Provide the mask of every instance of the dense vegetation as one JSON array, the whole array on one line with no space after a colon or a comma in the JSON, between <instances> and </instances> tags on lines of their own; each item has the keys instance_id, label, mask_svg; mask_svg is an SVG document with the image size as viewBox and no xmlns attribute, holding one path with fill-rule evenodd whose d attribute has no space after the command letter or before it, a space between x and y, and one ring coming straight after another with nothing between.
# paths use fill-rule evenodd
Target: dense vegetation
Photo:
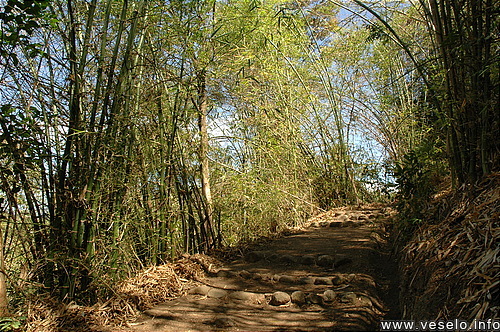
<instances>
[{"instance_id":1,"label":"dense vegetation","mask_svg":"<svg viewBox=\"0 0 500 332\"><path fill-rule=\"evenodd\" d=\"M1 20L0 211L0 314L7 313L6 280L12 305L34 292L49 292L63 299L91 302L107 292L106 286L143 266L158 264L186 252L203 252L244 241L300 223L319 210L339 205L391 198L394 191L388 184L395 177L398 186L396 196L409 228L419 221L422 206L446 176L457 186L474 183L498 168L500 108L498 4L497 0L372 2L217 0L134 1L60 0L30 1L2 0Z\"/></svg>"}]
</instances>

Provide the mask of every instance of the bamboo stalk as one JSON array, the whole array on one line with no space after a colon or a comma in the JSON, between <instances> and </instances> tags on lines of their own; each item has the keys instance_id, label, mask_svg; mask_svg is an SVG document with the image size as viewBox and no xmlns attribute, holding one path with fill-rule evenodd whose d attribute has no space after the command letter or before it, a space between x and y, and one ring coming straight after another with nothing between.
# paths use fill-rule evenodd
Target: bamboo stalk
<instances>
[{"instance_id":1,"label":"bamboo stalk","mask_svg":"<svg viewBox=\"0 0 500 332\"><path fill-rule=\"evenodd\" d=\"M0 223L0 317L5 317L9 316L9 304L7 292L6 271L5 267L4 254L4 245L2 227Z\"/></svg>"}]
</instances>

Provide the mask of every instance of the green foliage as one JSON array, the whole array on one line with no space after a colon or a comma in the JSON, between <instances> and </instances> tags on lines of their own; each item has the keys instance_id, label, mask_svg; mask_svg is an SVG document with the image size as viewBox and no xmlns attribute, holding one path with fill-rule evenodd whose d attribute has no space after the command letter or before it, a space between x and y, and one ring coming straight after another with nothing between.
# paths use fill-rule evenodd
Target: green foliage
<instances>
[{"instance_id":1,"label":"green foliage","mask_svg":"<svg viewBox=\"0 0 500 332\"><path fill-rule=\"evenodd\" d=\"M26 320L26 317L0 317L0 332L9 332L20 331L24 321Z\"/></svg>"},{"instance_id":2,"label":"green foliage","mask_svg":"<svg viewBox=\"0 0 500 332\"><path fill-rule=\"evenodd\" d=\"M221 211L221 219L224 244L229 246L238 244L240 242L251 241L263 236L278 232L283 229L300 225L312 214L311 206L306 203L311 200L309 189L305 184L301 189L297 183L287 183L283 181L265 181L259 180L259 175L253 172L231 175L226 173L225 177L215 182L214 190L217 210Z\"/></svg>"},{"instance_id":3,"label":"green foliage","mask_svg":"<svg viewBox=\"0 0 500 332\"><path fill-rule=\"evenodd\" d=\"M405 155L402 162L396 164L395 171L398 193L398 209L402 212L410 212L410 215L415 216L420 216L427 200L432 192L429 184L430 176L430 171L426 168L425 161L422 156L413 151Z\"/></svg>"},{"instance_id":4,"label":"green foliage","mask_svg":"<svg viewBox=\"0 0 500 332\"><path fill-rule=\"evenodd\" d=\"M432 195L436 193L439 188L439 184L446 174L445 166L445 162L442 151L439 144L433 145L429 144L423 144L418 148L405 154L401 162L396 163L394 173L397 185L396 204L402 224L403 228L409 234L423 221L423 217L425 213Z\"/></svg>"},{"instance_id":5,"label":"green foliage","mask_svg":"<svg viewBox=\"0 0 500 332\"><path fill-rule=\"evenodd\" d=\"M0 32L0 56L11 59L16 66L19 62L18 57L13 48L19 45L24 47L29 57L35 57L41 54L40 44L31 42L31 36L37 29L41 27L40 20L46 13L50 0L31 1L19 0L8 0L0 12L0 22L2 29Z\"/></svg>"}]
</instances>

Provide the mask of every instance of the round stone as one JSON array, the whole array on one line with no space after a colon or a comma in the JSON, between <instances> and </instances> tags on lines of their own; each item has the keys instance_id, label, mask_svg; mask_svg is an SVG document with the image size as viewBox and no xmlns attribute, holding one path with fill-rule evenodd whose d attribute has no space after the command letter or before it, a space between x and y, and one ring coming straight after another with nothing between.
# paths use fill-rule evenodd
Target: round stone
<instances>
[{"instance_id":1,"label":"round stone","mask_svg":"<svg viewBox=\"0 0 500 332\"><path fill-rule=\"evenodd\" d=\"M217 277L223 278L230 277L230 275L229 271L225 270L219 270L217 273Z\"/></svg>"},{"instance_id":2,"label":"round stone","mask_svg":"<svg viewBox=\"0 0 500 332\"><path fill-rule=\"evenodd\" d=\"M334 264L335 261L333 257L329 255L322 255L318 257L317 261L317 265L319 266L332 268Z\"/></svg>"},{"instance_id":3,"label":"round stone","mask_svg":"<svg viewBox=\"0 0 500 332\"><path fill-rule=\"evenodd\" d=\"M301 305L306 303L306 295L304 292L300 291L294 291L291 295L291 299L292 303L297 303L295 304Z\"/></svg>"},{"instance_id":4,"label":"round stone","mask_svg":"<svg viewBox=\"0 0 500 332\"><path fill-rule=\"evenodd\" d=\"M214 288L212 290L211 288L207 295L211 298L222 298L226 296L228 294L226 290Z\"/></svg>"},{"instance_id":5,"label":"round stone","mask_svg":"<svg viewBox=\"0 0 500 332\"><path fill-rule=\"evenodd\" d=\"M323 294L323 298L325 302L330 302L334 301L336 297L336 293L332 290L325 290Z\"/></svg>"},{"instance_id":6,"label":"round stone","mask_svg":"<svg viewBox=\"0 0 500 332\"><path fill-rule=\"evenodd\" d=\"M212 325L218 328L223 328L232 327L236 325L234 321L233 322L230 318L224 317L219 317L221 318L216 318L212 323Z\"/></svg>"},{"instance_id":7,"label":"round stone","mask_svg":"<svg viewBox=\"0 0 500 332\"><path fill-rule=\"evenodd\" d=\"M294 257L290 255L282 255L279 259L280 262L285 263L295 263L296 261Z\"/></svg>"},{"instance_id":8,"label":"round stone","mask_svg":"<svg viewBox=\"0 0 500 332\"><path fill-rule=\"evenodd\" d=\"M290 295L284 292L279 291L272 294L271 299L269 303L271 305L277 306L286 304L291 301Z\"/></svg>"},{"instance_id":9,"label":"round stone","mask_svg":"<svg viewBox=\"0 0 500 332\"><path fill-rule=\"evenodd\" d=\"M315 257L311 255L306 255L301 258L301 264L306 265L314 265L315 261Z\"/></svg>"},{"instance_id":10,"label":"round stone","mask_svg":"<svg viewBox=\"0 0 500 332\"><path fill-rule=\"evenodd\" d=\"M314 284L317 285L333 285L333 283L331 279L327 277L317 277L315 280Z\"/></svg>"},{"instance_id":11,"label":"round stone","mask_svg":"<svg viewBox=\"0 0 500 332\"><path fill-rule=\"evenodd\" d=\"M232 299L237 300L248 301L252 301L256 300L260 297L263 297L259 294L249 292L241 291L237 291L235 292L230 293L229 297Z\"/></svg>"},{"instance_id":12,"label":"round stone","mask_svg":"<svg viewBox=\"0 0 500 332\"><path fill-rule=\"evenodd\" d=\"M342 303L351 303L353 304L357 302L357 295L353 292L347 292L343 294L340 299Z\"/></svg>"},{"instance_id":13,"label":"round stone","mask_svg":"<svg viewBox=\"0 0 500 332\"><path fill-rule=\"evenodd\" d=\"M300 277L298 281L299 284L307 285L311 285L315 283L315 278L313 277Z\"/></svg>"},{"instance_id":14,"label":"round stone","mask_svg":"<svg viewBox=\"0 0 500 332\"><path fill-rule=\"evenodd\" d=\"M239 300L248 300L252 298L252 293L247 292L243 291L234 291L236 292L232 292L229 294L229 298Z\"/></svg>"},{"instance_id":15,"label":"round stone","mask_svg":"<svg viewBox=\"0 0 500 332\"><path fill-rule=\"evenodd\" d=\"M198 286L188 291L189 294L201 295L205 296L208 295L208 294L211 289L212 288L206 285L200 285L202 286Z\"/></svg>"},{"instance_id":16,"label":"round stone","mask_svg":"<svg viewBox=\"0 0 500 332\"><path fill-rule=\"evenodd\" d=\"M279 282L281 283L292 284L296 284L297 282L297 278L293 277L294 276L283 275L279 277Z\"/></svg>"},{"instance_id":17,"label":"round stone","mask_svg":"<svg viewBox=\"0 0 500 332\"><path fill-rule=\"evenodd\" d=\"M339 275L334 275L336 276L333 276L331 280L332 280L333 285L339 286L340 285L344 283L345 282L345 278L343 276Z\"/></svg>"}]
</instances>

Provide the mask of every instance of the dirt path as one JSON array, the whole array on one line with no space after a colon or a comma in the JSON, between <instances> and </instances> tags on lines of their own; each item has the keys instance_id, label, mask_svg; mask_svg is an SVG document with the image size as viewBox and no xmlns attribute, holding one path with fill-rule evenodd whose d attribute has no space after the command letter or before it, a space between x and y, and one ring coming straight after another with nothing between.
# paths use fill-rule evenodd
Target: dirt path
<instances>
[{"instance_id":1,"label":"dirt path","mask_svg":"<svg viewBox=\"0 0 500 332\"><path fill-rule=\"evenodd\" d=\"M390 214L386 209L372 207L354 210L338 209L316 217L308 228L257 247L243 258L228 264L206 280L204 285L191 289L190 294L148 310L126 331L291 331L373 330L377 328L381 319L395 319L399 318L396 265L388 254L384 243L385 223Z\"/></svg>"}]
</instances>

